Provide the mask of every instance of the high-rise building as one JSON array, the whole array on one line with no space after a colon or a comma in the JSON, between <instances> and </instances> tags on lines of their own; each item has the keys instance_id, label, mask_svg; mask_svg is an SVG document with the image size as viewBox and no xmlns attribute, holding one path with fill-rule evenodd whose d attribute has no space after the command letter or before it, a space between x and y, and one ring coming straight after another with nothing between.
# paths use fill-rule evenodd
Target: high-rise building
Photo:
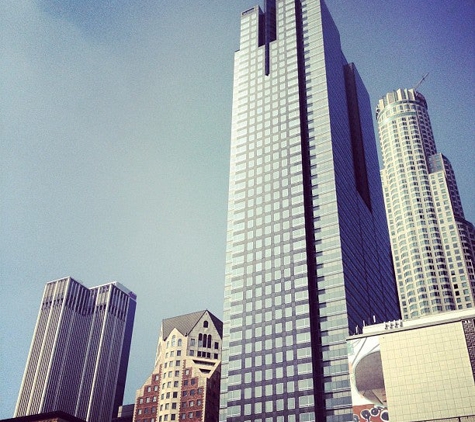
<instances>
[{"instance_id":1,"label":"high-rise building","mask_svg":"<svg viewBox=\"0 0 475 422\"><path fill-rule=\"evenodd\" d=\"M324 2L319 0L267 0L265 13L257 6L242 13L240 47L235 56L224 317L221 421L352 421L346 337L367 321L397 319L399 315L369 97L354 65L347 62L342 52L338 31Z\"/></svg>"},{"instance_id":2,"label":"high-rise building","mask_svg":"<svg viewBox=\"0 0 475 422\"><path fill-rule=\"evenodd\" d=\"M402 314L404 319L450 310L474 307L475 297L475 275L474 270L475 252L475 227L465 219L454 173L448 159L437 151L433 135L426 101L422 94L413 89L400 89L387 94L379 101L376 113L384 167L381 171L393 257Z\"/></svg>"},{"instance_id":3,"label":"high-rise building","mask_svg":"<svg viewBox=\"0 0 475 422\"><path fill-rule=\"evenodd\" d=\"M184 420L191 422L217 422L219 418L219 402L221 367L222 322L210 312L206 310L166 319L162 322L154 369L151 375L137 392L134 416L134 422L160 422Z\"/></svg>"},{"instance_id":4,"label":"high-rise building","mask_svg":"<svg viewBox=\"0 0 475 422\"><path fill-rule=\"evenodd\" d=\"M15 416L22 416L54 411L63 411L89 422L99 422L110 421L122 401L125 385L136 303L136 295L115 281L89 289L70 277L49 282L46 284L15 412Z\"/></svg>"}]
</instances>

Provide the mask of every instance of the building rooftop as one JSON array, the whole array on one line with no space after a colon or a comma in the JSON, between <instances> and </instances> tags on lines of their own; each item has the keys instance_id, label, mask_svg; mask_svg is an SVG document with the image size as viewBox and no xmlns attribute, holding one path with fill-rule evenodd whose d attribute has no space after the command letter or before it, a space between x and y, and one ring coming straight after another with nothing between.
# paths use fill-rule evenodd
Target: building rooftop
<instances>
[{"instance_id":1,"label":"building rooftop","mask_svg":"<svg viewBox=\"0 0 475 422\"><path fill-rule=\"evenodd\" d=\"M187 335L194 327L202 317L207 312L220 335L222 336L222 330L223 324L221 320L207 310L204 310L175 317L164 319L162 323L162 338L165 340L170 334L172 330L176 328L178 331L184 335Z\"/></svg>"},{"instance_id":2,"label":"building rooftop","mask_svg":"<svg viewBox=\"0 0 475 422\"><path fill-rule=\"evenodd\" d=\"M390 331L402 331L443 324L475 318L475 308L467 309L448 311L417 318L401 320L388 321L381 323L363 326L363 333L351 336L350 338L366 337L369 336L379 334Z\"/></svg>"}]
</instances>

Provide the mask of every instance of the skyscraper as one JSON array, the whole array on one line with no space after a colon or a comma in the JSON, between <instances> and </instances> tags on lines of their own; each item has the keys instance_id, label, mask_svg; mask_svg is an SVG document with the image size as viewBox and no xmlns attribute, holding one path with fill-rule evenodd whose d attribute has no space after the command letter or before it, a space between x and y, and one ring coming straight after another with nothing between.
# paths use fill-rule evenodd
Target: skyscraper
<instances>
[{"instance_id":1,"label":"skyscraper","mask_svg":"<svg viewBox=\"0 0 475 422\"><path fill-rule=\"evenodd\" d=\"M110 421L115 411L122 402L125 384L136 303L136 295L115 281L110 283L89 289L70 277L49 282L46 284L15 412L15 417L60 410L90 422L99 422Z\"/></svg>"},{"instance_id":2,"label":"skyscraper","mask_svg":"<svg viewBox=\"0 0 475 422\"><path fill-rule=\"evenodd\" d=\"M347 62L342 52L337 29L324 2L319 0L267 0L265 13L257 6L242 13L240 47L235 56L224 317L221 421L321 421L332 422L352 420L346 337L366 321L395 319L399 316L369 97L355 67Z\"/></svg>"},{"instance_id":3,"label":"skyscraper","mask_svg":"<svg viewBox=\"0 0 475 422\"><path fill-rule=\"evenodd\" d=\"M383 159L382 180L401 310L405 319L449 310L473 307L475 298L475 280L474 267L475 231L473 225L465 219L454 173L448 159L437 151L433 135L426 101L422 94L413 89L400 89L387 94L379 101L376 112Z\"/></svg>"},{"instance_id":4,"label":"skyscraper","mask_svg":"<svg viewBox=\"0 0 475 422\"><path fill-rule=\"evenodd\" d=\"M191 422L218 422L221 362L222 322L207 310L170 318L163 320L157 349L157 353L154 370L141 389L137 391L134 418L134 422L160 422L184 420Z\"/></svg>"}]
</instances>

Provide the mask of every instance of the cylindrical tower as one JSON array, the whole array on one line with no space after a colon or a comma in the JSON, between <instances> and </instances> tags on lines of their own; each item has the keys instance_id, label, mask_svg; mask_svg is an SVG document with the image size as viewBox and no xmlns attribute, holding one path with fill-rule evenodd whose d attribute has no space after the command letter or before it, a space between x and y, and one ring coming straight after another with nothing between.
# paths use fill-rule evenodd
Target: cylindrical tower
<instances>
[{"instance_id":1,"label":"cylindrical tower","mask_svg":"<svg viewBox=\"0 0 475 422\"><path fill-rule=\"evenodd\" d=\"M443 311L473 307L475 289L473 267L474 258L473 249L467 248L463 231L457 228L460 219L467 230L473 230L473 225L465 221L453 171L447 159L437 152L424 96L413 89L400 89L387 94L379 101L376 112L384 167L381 173L394 263L401 309L404 319Z\"/></svg>"}]
</instances>

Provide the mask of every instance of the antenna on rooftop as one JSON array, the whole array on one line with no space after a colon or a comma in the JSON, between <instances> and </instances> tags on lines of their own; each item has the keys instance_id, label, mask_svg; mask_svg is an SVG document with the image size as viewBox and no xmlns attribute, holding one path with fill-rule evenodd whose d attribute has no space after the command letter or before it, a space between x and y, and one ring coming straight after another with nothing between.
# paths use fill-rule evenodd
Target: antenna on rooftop
<instances>
[{"instance_id":1,"label":"antenna on rooftop","mask_svg":"<svg viewBox=\"0 0 475 422\"><path fill-rule=\"evenodd\" d=\"M429 74L429 72L427 72L422 78L413 88L414 91L417 91L417 89L425 80Z\"/></svg>"}]
</instances>

